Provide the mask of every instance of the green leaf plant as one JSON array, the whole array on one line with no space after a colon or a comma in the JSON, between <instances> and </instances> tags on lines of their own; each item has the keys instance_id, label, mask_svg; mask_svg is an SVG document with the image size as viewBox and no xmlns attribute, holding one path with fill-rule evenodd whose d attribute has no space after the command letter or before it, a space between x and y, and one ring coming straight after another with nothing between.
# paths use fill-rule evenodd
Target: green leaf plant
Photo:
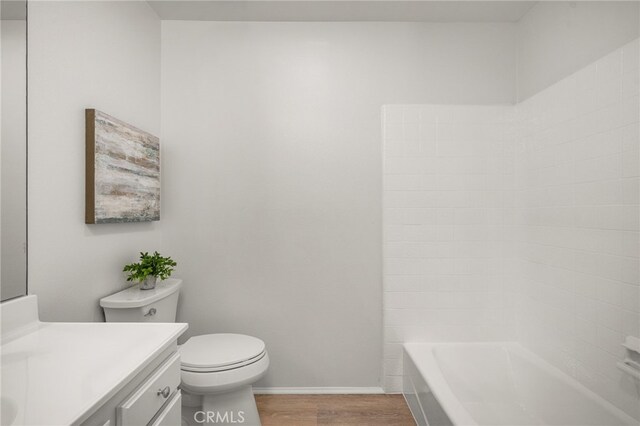
<instances>
[{"instance_id":1,"label":"green leaf plant","mask_svg":"<svg viewBox=\"0 0 640 426\"><path fill-rule=\"evenodd\" d=\"M162 280L163 280L171 276L173 269L177 264L171 257L163 257L156 251L151 255L147 252L140 252L140 262L128 264L129 265L124 266L123 271L128 273L127 281L143 282L148 276L154 276Z\"/></svg>"}]
</instances>

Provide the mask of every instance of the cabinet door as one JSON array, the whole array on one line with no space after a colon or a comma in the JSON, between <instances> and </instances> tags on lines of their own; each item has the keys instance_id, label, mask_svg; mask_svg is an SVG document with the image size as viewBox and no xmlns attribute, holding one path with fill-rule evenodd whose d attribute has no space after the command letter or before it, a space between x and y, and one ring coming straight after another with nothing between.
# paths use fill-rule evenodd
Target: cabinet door
<instances>
[{"instance_id":1,"label":"cabinet door","mask_svg":"<svg viewBox=\"0 0 640 426\"><path fill-rule=\"evenodd\" d=\"M148 424L176 391L180 382L180 362L179 353L172 356L151 375L124 403L117 408L118 422L118 426L136 426Z\"/></svg>"},{"instance_id":2,"label":"cabinet door","mask_svg":"<svg viewBox=\"0 0 640 426\"><path fill-rule=\"evenodd\" d=\"M149 426L181 426L181 393L179 389L172 398L154 420Z\"/></svg>"}]
</instances>

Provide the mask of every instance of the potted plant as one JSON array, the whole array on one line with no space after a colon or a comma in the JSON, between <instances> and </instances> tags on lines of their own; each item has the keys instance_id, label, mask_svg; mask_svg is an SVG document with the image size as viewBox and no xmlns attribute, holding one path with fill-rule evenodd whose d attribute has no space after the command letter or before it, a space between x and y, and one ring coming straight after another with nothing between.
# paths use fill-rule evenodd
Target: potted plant
<instances>
[{"instance_id":1,"label":"potted plant","mask_svg":"<svg viewBox=\"0 0 640 426\"><path fill-rule=\"evenodd\" d=\"M155 288L158 279L163 280L169 277L173 273L173 268L178 264L170 257L163 257L156 251L150 256L148 252L140 252L140 262L129 264L123 267L123 271L128 273L127 281L131 281L138 282L140 290L147 290Z\"/></svg>"}]
</instances>

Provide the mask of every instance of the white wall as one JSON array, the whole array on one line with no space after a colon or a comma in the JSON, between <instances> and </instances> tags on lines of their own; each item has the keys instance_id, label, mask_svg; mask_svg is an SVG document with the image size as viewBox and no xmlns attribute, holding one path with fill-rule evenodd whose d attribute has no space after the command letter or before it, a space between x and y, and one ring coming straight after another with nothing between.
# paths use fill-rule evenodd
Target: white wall
<instances>
[{"instance_id":1,"label":"white wall","mask_svg":"<svg viewBox=\"0 0 640 426\"><path fill-rule=\"evenodd\" d=\"M640 28L640 4L634 1L541 1L536 3L518 23L518 100L524 100L575 72L601 57L638 37Z\"/></svg>"},{"instance_id":2,"label":"white wall","mask_svg":"<svg viewBox=\"0 0 640 426\"><path fill-rule=\"evenodd\" d=\"M616 369L616 363L626 355L621 344L627 335L640 337L640 296L639 123L640 110L638 57L640 46L637 40L613 52L532 97L518 106L520 136L517 164L520 237L522 242L521 299L519 307L519 338L523 343L606 399L640 420L640 391L631 377Z\"/></svg>"},{"instance_id":3,"label":"white wall","mask_svg":"<svg viewBox=\"0 0 640 426\"><path fill-rule=\"evenodd\" d=\"M0 215L2 232L1 245L1 265L2 299L24 295L26 287L26 257L25 253L26 233L26 64L26 22L18 20L6 20L1 23L1 51L2 83L1 98L2 106L1 149L0 156L1 162L2 202Z\"/></svg>"},{"instance_id":4,"label":"white wall","mask_svg":"<svg viewBox=\"0 0 640 426\"><path fill-rule=\"evenodd\" d=\"M162 135L165 146L163 233L165 240L164 249L179 261L179 274L186 279L178 318L191 324L188 334L228 331L251 334L265 339L273 362L261 386L376 386L380 384L382 339L381 180L380 109L383 104L394 102L509 103L515 98L514 25L506 24L267 23L227 23L166 21L162 23Z\"/></svg>"},{"instance_id":5,"label":"white wall","mask_svg":"<svg viewBox=\"0 0 640 426\"><path fill-rule=\"evenodd\" d=\"M512 225L513 188L513 106L470 106L410 105L385 107L384 116L384 297L384 350L385 391L400 392L402 387L402 343L413 341L447 341L513 340L516 336L514 304L515 294L511 281L506 278L504 259L512 251L506 234Z\"/></svg>"},{"instance_id":6,"label":"white wall","mask_svg":"<svg viewBox=\"0 0 640 426\"><path fill-rule=\"evenodd\" d=\"M640 391L632 378L615 367L626 354L621 344L627 336L640 336L640 158L639 41L634 40L516 106L495 107L417 106L387 106L385 112L384 224L385 236L384 313L385 335L385 390L399 392L402 341L437 341L517 339L544 358L632 416L640 420ZM500 141L500 126L504 127L503 152L491 149L490 141ZM500 199L491 195L492 190L502 190ZM486 195L500 204L486 204ZM496 117L503 117L505 123L496 125Z\"/></svg>"},{"instance_id":7,"label":"white wall","mask_svg":"<svg viewBox=\"0 0 640 426\"><path fill-rule=\"evenodd\" d=\"M121 270L123 265L135 259L138 251L158 249L161 242L160 223L92 225L84 225L84 163L85 159L84 108L96 108L157 135L160 131L160 21L146 2L34 2L29 3L29 292L39 296L41 318L45 320L66 321L90 321L103 319L97 299L121 288L124 282Z\"/></svg>"},{"instance_id":8,"label":"white wall","mask_svg":"<svg viewBox=\"0 0 640 426\"><path fill-rule=\"evenodd\" d=\"M640 158L639 41L634 40L516 106L503 107L387 106L385 117L385 221L385 389L398 392L402 341L500 340L514 337L513 322L517 319L517 339L544 358L632 416L640 419L640 392L632 378L615 367L626 354L621 344L627 335L640 337ZM491 135L497 111L507 117L503 154L488 150L477 135ZM490 183L502 189L502 211L489 208L482 200L483 191L491 190ZM500 160L514 174L469 176ZM467 229L469 219L477 221Z\"/></svg>"}]
</instances>

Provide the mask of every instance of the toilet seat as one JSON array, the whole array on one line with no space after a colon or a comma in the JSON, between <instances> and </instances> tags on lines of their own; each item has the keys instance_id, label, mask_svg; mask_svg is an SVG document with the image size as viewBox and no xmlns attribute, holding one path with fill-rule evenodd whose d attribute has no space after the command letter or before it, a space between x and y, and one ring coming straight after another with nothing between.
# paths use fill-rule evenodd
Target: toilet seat
<instances>
[{"instance_id":1,"label":"toilet seat","mask_svg":"<svg viewBox=\"0 0 640 426\"><path fill-rule=\"evenodd\" d=\"M192 337L178 349L181 356L181 387L185 392L195 395L209 395L227 392L255 382L265 375L269 365L269 357L264 342L258 338L237 334L210 334Z\"/></svg>"},{"instance_id":2,"label":"toilet seat","mask_svg":"<svg viewBox=\"0 0 640 426\"><path fill-rule=\"evenodd\" d=\"M262 353L255 357L245 361L238 363L225 366L215 367L195 367L191 366L181 365L181 370L183 371L197 373L211 373L220 372L237 369L257 362L266 356L266 351L263 351Z\"/></svg>"},{"instance_id":3,"label":"toilet seat","mask_svg":"<svg viewBox=\"0 0 640 426\"><path fill-rule=\"evenodd\" d=\"M266 348L263 341L255 337L237 334L221 333L196 336L191 338L179 348L181 359L181 370L196 373L211 373L236 369L258 362L266 356Z\"/></svg>"}]
</instances>

